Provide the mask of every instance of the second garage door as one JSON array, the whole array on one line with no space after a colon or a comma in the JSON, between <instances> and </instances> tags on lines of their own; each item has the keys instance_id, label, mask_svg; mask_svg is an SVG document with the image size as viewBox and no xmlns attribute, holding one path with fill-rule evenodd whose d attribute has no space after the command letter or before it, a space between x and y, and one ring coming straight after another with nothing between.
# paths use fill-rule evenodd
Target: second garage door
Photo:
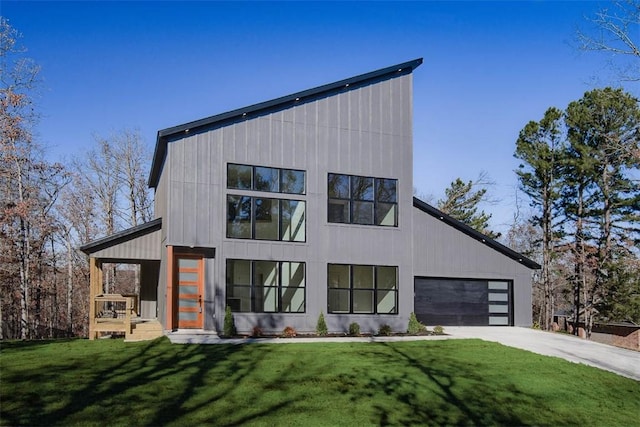
<instances>
[{"instance_id":1,"label":"second garage door","mask_svg":"<svg viewBox=\"0 0 640 427\"><path fill-rule=\"evenodd\" d=\"M512 289L511 282L496 280L437 278L416 277L414 282L415 290L414 310L418 320L427 325L458 326L485 326L490 325L503 326L512 325L511 293Z\"/></svg>"}]
</instances>

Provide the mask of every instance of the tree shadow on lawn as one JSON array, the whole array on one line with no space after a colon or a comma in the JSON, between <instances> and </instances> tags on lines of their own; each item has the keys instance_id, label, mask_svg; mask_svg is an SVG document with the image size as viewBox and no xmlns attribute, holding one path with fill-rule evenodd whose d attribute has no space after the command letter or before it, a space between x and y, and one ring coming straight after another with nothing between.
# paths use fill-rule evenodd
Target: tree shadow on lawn
<instances>
[{"instance_id":1,"label":"tree shadow on lawn","mask_svg":"<svg viewBox=\"0 0 640 427\"><path fill-rule=\"evenodd\" d=\"M269 346L199 345L171 345L164 337L143 345L127 344L114 347L122 351L117 355L97 354L93 357L73 357L62 364L41 364L38 369L22 370L19 375L3 375L3 390L12 389L11 383L18 384L16 393L3 393L4 408L0 421L4 425L165 425L173 423L183 424L191 413L198 417L190 424L237 424L258 418L288 405L288 401L282 400L259 410L236 413L231 408L225 415L226 421L221 418L216 403L230 392L255 370L259 363L269 352ZM59 385L59 395L49 393ZM81 375L87 380L82 382L77 375ZM92 346L88 341L83 345ZM123 352L131 354L123 357Z\"/></svg>"},{"instance_id":2,"label":"tree shadow on lawn","mask_svg":"<svg viewBox=\"0 0 640 427\"><path fill-rule=\"evenodd\" d=\"M382 348L372 348L381 369L376 373L370 373L365 385L354 389L349 388L342 390L353 402L369 399L377 417L375 423L381 425L515 425L541 424L545 419L518 415L521 411L514 411L514 406L535 410L539 405L535 397L520 390L506 378L497 386L491 381L489 385L482 376L486 369L480 367L492 363L488 361L471 364L457 360L453 357L443 357L441 348L435 357L428 347L439 347L441 343L427 342L415 345L424 345L424 351L407 351L406 347L397 344L381 343ZM342 378L345 383L359 383L363 380L356 373L349 379ZM419 359L414 356L420 354Z\"/></svg>"},{"instance_id":3,"label":"tree shadow on lawn","mask_svg":"<svg viewBox=\"0 0 640 427\"><path fill-rule=\"evenodd\" d=\"M166 337L152 342L140 343L74 341L43 348L40 353L31 345L25 355L18 346L2 354L2 407L0 425L237 425L247 423L278 423L340 425L360 424L395 425L478 425L577 424L583 420L572 407L558 414L543 394L556 392L557 381L534 392L526 383L538 378L543 382L556 366L544 365L546 372L533 372L515 379L513 373L531 369L531 358L520 360L521 351L478 340L452 341L419 341L403 343L279 344L222 345L170 344ZM43 362L48 353L58 355Z\"/></svg>"}]
</instances>

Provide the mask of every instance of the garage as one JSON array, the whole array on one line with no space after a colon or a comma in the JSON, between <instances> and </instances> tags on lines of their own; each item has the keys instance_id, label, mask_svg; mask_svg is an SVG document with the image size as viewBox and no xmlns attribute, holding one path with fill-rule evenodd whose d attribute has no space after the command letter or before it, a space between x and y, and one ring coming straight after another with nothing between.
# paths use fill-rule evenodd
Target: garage
<instances>
[{"instance_id":1,"label":"garage","mask_svg":"<svg viewBox=\"0 0 640 427\"><path fill-rule=\"evenodd\" d=\"M416 277L414 281L414 308L417 319L425 325L460 326L513 326L512 289L512 282L503 280L440 278Z\"/></svg>"}]
</instances>

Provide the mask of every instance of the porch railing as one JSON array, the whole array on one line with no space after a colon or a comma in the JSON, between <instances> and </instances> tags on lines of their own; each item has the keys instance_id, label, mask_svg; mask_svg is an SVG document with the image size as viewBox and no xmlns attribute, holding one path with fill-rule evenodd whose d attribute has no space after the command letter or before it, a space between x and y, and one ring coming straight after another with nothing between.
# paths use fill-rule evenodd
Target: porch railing
<instances>
[{"instance_id":1,"label":"porch railing","mask_svg":"<svg viewBox=\"0 0 640 427\"><path fill-rule=\"evenodd\" d=\"M95 334L102 332L124 332L126 339L131 333L132 317L138 317L138 303L136 295L106 294L96 295L93 302L95 315L92 321L92 329Z\"/></svg>"}]
</instances>

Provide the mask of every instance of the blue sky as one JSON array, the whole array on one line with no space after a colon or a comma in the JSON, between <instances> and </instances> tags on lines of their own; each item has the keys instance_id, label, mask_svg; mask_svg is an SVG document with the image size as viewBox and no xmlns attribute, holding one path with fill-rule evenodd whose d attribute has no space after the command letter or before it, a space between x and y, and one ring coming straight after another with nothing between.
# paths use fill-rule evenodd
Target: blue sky
<instances>
[{"instance_id":1,"label":"blue sky","mask_svg":"<svg viewBox=\"0 0 640 427\"><path fill-rule=\"evenodd\" d=\"M504 232L513 216L517 183L513 153L518 133L529 120L539 120L550 105L562 108L588 90L616 83L605 68L607 58L597 54L579 52L575 46L575 29L588 27L586 18L608 3L604 2L298 2L15 2L2 0L0 11L23 36L22 42L28 49L28 55L41 65L44 82L37 101L42 117L37 129L40 142L47 146L52 159L67 159L90 147L93 134L106 135L125 128L137 128L152 147L158 130L421 57L425 63L414 72L414 185L421 194L440 198L448 184L457 177L471 181L483 170L497 183L489 190L501 203L485 208L493 214L493 227Z\"/></svg>"}]
</instances>

